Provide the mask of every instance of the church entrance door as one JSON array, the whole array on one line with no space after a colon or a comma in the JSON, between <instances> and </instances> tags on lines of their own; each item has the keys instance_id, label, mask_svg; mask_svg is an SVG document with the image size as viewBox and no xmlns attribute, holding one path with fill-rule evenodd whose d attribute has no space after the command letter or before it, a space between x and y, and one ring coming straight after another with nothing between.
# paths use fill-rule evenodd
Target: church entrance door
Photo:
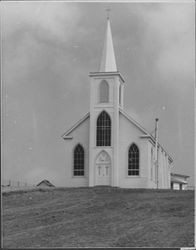
<instances>
[{"instance_id":1,"label":"church entrance door","mask_svg":"<svg viewBox=\"0 0 196 250\"><path fill-rule=\"evenodd\" d=\"M111 160L109 155L104 151L103 151L98 155L95 166L96 168L96 172L95 170L96 176L96 185L111 185Z\"/></svg>"}]
</instances>

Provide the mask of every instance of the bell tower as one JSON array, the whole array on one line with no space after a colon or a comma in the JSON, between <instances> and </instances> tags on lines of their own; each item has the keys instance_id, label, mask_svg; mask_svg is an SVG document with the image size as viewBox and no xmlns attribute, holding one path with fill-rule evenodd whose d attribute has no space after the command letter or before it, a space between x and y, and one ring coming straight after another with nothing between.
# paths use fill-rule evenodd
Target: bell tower
<instances>
[{"instance_id":1,"label":"bell tower","mask_svg":"<svg viewBox=\"0 0 196 250\"><path fill-rule=\"evenodd\" d=\"M124 82L123 78L117 69L113 43L109 15L107 18L107 25L100 67L98 72L90 72L90 126L89 165L89 186L102 185L118 186L119 176L118 178L119 157L118 159L119 151L119 109L123 109L123 102ZM101 161L96 159L103 159Z\"/></svg>"}]
</instances>

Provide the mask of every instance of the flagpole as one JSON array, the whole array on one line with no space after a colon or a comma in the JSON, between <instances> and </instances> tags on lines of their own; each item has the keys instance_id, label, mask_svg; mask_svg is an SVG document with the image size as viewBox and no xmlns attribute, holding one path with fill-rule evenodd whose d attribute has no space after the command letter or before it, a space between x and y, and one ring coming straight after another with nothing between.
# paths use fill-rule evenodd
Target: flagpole
<instances>
[{"instance_id":1,"label":"flagpole","mask_svg":"<svg viewBox=\"0 0 196 250\"><path fill-rule=\"evenodd\" d=\"M159 119L157 117L155 120L155 162L156 174L156 178L157 190L158 188L158 123Z\"/></svg>"}]
</instances>

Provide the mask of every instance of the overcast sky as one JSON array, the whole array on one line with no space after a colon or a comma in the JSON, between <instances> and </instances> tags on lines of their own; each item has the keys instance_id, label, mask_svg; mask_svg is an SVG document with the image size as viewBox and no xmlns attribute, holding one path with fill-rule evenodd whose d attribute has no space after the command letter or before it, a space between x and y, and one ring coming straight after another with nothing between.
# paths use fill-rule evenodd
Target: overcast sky
<instances>
[{"instance_id":1,"label":"overcast sky","mask_svg":"<svg viewBox=\"0 0 196 250\"><path fill-rule=\"evenodd\" d=\"M65 153L65 145L61 135L68 129L89 110L90 98L89 100L90 89L89 72L98 70L101 57L106 26L106 13L107 3L29 2L4 2L1 4L2 10L2 36L3 40L2 53L2 123L3 135L2 139L3 151L2 171L4 179L21 180L36 184L43 179L47 179L57 185L63 185L66 165ZM109 6L112 10L110 16L117 65L118 69L125 78L125 88L124 107L127 112L151 133L154 129L154 119L159 116L159 141L170 154L174 160L174 168L172 172L190 175L190 184L193 184L194 162L194 138L193 134L194 126L194 108L193 99L195 62L194 61L194 2L190 3L110 3Z\"/></svg>"}]
</instances>

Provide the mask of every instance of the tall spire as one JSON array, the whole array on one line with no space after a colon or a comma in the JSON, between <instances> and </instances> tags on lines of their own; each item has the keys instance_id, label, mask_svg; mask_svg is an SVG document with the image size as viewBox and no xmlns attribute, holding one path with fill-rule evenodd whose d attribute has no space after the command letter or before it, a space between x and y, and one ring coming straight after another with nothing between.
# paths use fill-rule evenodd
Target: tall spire
<instances>
[{"instance_id":1,"label":"tall spire","mask_svg":"<svg viewBox=\"0 0 196 250\"><path fill-rule=\"evenodd\" d=\"M102 56L99 72L116 72L117 70L116 62L115 57L113 43L111 30L110 23L109 15L108 13L107 20L107 27L106 31L104 44Z\"/></svg>"}]
</instances>

